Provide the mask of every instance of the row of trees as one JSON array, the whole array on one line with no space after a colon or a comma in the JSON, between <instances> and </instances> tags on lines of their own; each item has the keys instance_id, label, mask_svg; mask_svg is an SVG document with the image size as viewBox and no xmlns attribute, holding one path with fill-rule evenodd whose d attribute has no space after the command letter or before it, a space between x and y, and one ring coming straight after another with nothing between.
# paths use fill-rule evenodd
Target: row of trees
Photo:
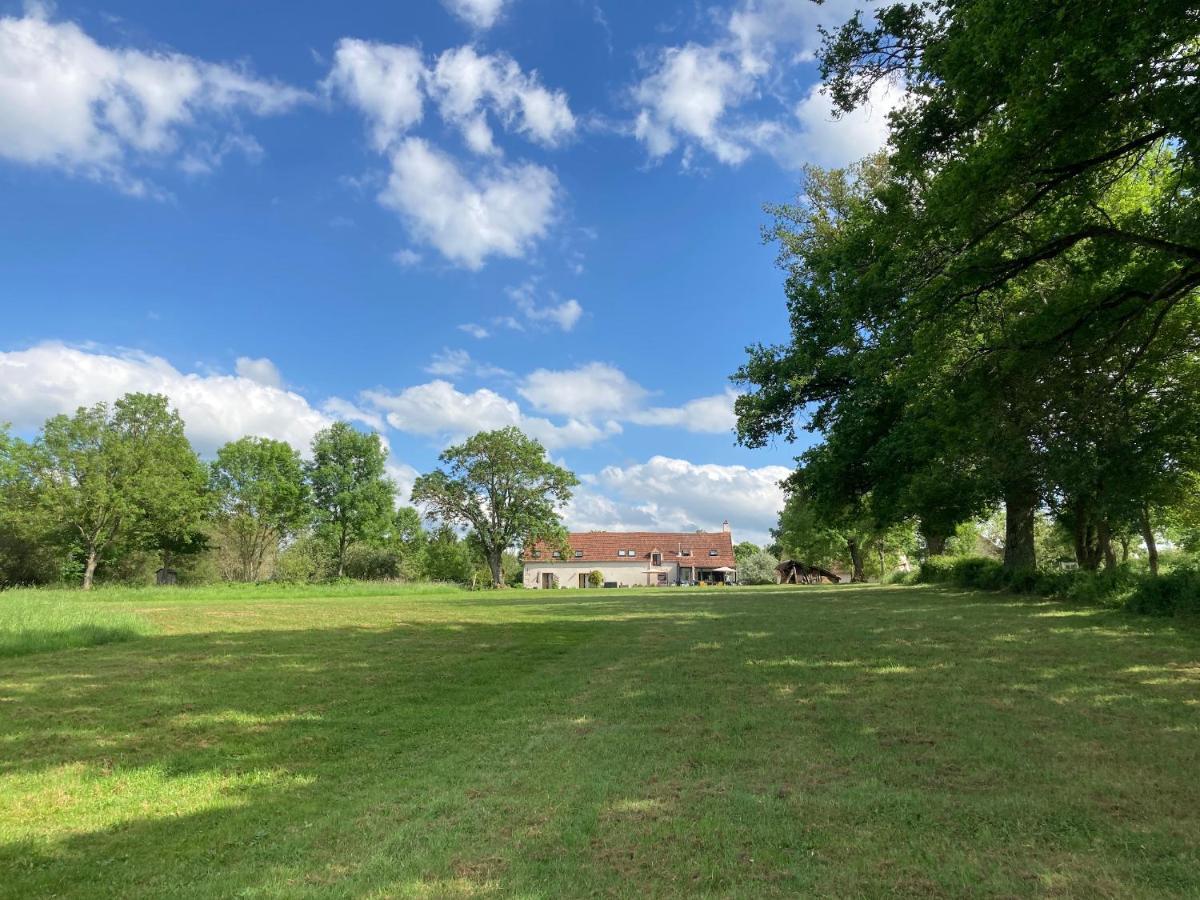
<instances>
[{"instance_id":1,"label":"row of trees","mask_svg":"<svg viewBox=\"0 0 1200 900\"><path fill-rule=\"evenodd\" d=\"M1200 30L1193 5L1181 0L1120 0L1103 4L1074 0L1005 4L982 0L927 0L881 7L870 25L859 16L827 36L820 57L826 89L843 112L861 106L879 80L894 79L907 88L906 102L891 117L889 148L846 171L807 170L802 201L773 208L792 334L782 346L754 346L735 379L750 390L737 401L740 441L757 447L780 435L794 441L798 418L822 437L791 476L781 535L825 530L862 577L866 547L900 547L914 522L926 553L941 553L958 526L1004 507L1003 560L1009 570L1035 567L1039 516L1047 516L1067 535L1078 566L1092 570L1118 561L1114 546L1139 537L1155 570L1158 538L1168 526L1194 530L1200 475L1200 170L1196 165L1200 118Z\"/></svg>"},{"instance_id":2,"label":"row of trees","mask_svg":"<svg viewBox=\"0 0 1200 900\"><path fill-rule=\"evenodd\" d=\"M307 459L284 441L247 436L223 445L207 463L191 448L179 415L161 395L128 394L111 405L103 403L49 419L33 441L23 441L0 428L0 586L78 579L89 590L100 572L115 578L144 578L147 567L184 570L197 579L256 581L266 577L310 579L332 577L396 578L500 584L519 576L520 566L511 550L532 539L553 539L562 533L556 511L568 498L576 477L546 460L544 448L515 429L481 433L441 454L446 467L418 479L412 497L427 513L396 504L396 486L386 475L386 451L380 437L340 421L314 435Z\"/></svg>"}]
</instances>

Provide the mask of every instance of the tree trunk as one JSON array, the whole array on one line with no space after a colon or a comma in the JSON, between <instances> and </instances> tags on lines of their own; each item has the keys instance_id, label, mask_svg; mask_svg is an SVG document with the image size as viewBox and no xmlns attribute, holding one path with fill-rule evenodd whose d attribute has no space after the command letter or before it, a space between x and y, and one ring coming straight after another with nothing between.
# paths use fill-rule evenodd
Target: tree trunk
<instances>
[{"instance_id":1,"label":"tree trunk","mask_svg":"<svg viewBox=\"0 0 1200 900\"><path fill-rule=\"evenodd\" d=\"M337 578L340 579L344 577L344 562L347 543L347 532L344 524L340 531L337 564Z\"/></svg>"},{"instance_id":2,"label":"tree trunk","mask_svg":"<svg viewBox=\"0 0 1200 900\"><path fill-rule=\"evenodd\" d=\"M1018 483L1008 486L1005 492L1005 542L1003 566L1008 571L1035 569L1036 559L1034 537L1034 526L1038 496L1036 487L1028 483Z\"/></svg>"},{"instance_id":3,"label":"tree trunk","mask_svg":"<svg viewBox=\"0 0 1200 900\"><path fill-rule=\"evenodd\" d=\"M1098 529L1098 538L1100 550L1103 556L1105 568L1108 572L1116 568L1116 558L1113 550L1111 536L1111 527L1107 517L1100 522Z\"/></svg>"},{"instance_id":4,"label":"tree trunk","mask_svg":"<svg viewBox=\"0 0 1200 900\"><path fill-rule=\"evenodd\" d=\"M1122 532L1118 539L1121 547L1121 557L1120 561L1122 564L1127 563L1129 559L1130 543L1130 538L1127 532Z\"/></svg>"},{"instance_id":5,"label":"tree trunk","mask_svg":"<svg viewBox=\"0 0 1200 900\"><path fill-rule=\"evenodd\" d=\"M82 589L86 591L91 590L93 586L95 572L97 565L97 550L93 547L89 547L86 560L85 571L83 577Z\"/></svg>"},{"instance_id":6,"label":"tree trunk","mask_svg":"<svg viewBox=\"0 0 1200 900\"><path fill-rule=\"evenodd\" d=\"M497 550L493 552L488 552L487 559L490 571L492 576L493 586L499 588L504 587L502 568L502 551Z\"/></svg>"},{"instance_id":7,"label":"tree trunk","mask_svg":"<svg viewBox=\"0 0 1200 900\"><path fill-rule=\"evenodd\" d=\"M1156 541L1151 522L1149 509L1148 505L1143 505L1140 511L1140 524L1143 540L1146 546L1149 568L1152 575L1157 576L1158 572L1158 553Z\"/></svg>"},{"instance_id":8,"label":"tree trunk","mask_svg":"<svg viewBox=\"0 0 1200 900\"><path fill-rule=\"evenodd\" d=\"M936 556L943 555L946 549L947 539L946 535L931 532L922 526L921 531L921 535L925 543L927 554L930 556Z\"/></svg>"},{"instance_id":9,"label":"tree trunk","mask_svg":"<svg viewBox=\"0 0 1200 900\"><path fill-rule=\"evenodd\" d=\"M1098 571L1103 555L1103 550L1100 532L1097 528L1088 518L1084 507L1077 508L1074 529L1074 540L1076 561L1080 568L1087 571Z\"/></svg>"},{"instance_id":10,"label":"tree trunk","mask_svg":"<svg viewBox=\"0 0 1200 900\"><path fill-rule=\"evenodd\" d=\"M851 583L860 583L865 582L865 578L862 554L858 541L854 538L847 538L847 545L852 562L853 571L851 578Z\"/></svg>"}]
</instances>

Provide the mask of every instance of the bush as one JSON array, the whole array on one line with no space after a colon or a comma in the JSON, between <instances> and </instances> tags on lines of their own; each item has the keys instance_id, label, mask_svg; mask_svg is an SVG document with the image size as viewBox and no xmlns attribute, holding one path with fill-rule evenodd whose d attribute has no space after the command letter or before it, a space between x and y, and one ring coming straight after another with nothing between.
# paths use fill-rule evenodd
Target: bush
<instances>
[{"instance_id":1,"label":"bush","mask_svg":"<svg viewBox=\"0 0 1200 900\"><path fill-rule=\"evenodd\" d=\"M1125 607L1133 612L1151 615L1200 615L1200 570L1186 564L1156 578L1143 578L1127 599Z\"/></svg>"},{"instance_id":2,"label":"bush","mask_svg":"<svg viewBox=\"0 0 1200 900\"><path fill-rule=\"evenodd\" d=\"M603 586L604 580L603 573L599 570L594 570L588 574L588 583L590 587L598 588Z\"/></svg>"},{"instance_id":3,"label":"bush","mask_svg":"<svg viewBox=\"0 0 1200 900\"><path fill-rule=\"evenodd\" d=\"M1157 578L1136 572L1128 564L1100 572L1073 570L1055 572L1035 570L1008 572L995 560L980 558L931 557L921 565L916 580L921 583L939 583L980 590L1003 590L1085 604L1123 607L1133 612L1158 615L1200 613L1200 570L1185 566Z\"/></svg>"},{"instance_id":4,"label":"bush","mask_svg":"<svg viewBox=\"0 0 1200 900\"><path fill-rule=\"evenodd\" d=\"M775 568L778 564L778 560L768 552L760 550L744 558L738 565L738 583L749 585L762 584L773 584L776 580Z\"/></svg>"}]
</instances>

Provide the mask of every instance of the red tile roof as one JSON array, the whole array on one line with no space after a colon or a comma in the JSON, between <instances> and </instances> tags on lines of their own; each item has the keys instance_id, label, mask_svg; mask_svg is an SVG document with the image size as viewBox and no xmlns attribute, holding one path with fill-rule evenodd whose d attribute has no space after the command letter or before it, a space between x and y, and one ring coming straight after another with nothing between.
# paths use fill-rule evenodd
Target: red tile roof
<instances>
[{"instance_id":1,"label":"red tile roof","mask_svg":"<svg viewBox=\"0 0 1200 900\"><path fill-rule=\"evenodd\" d=\"M638 560L649 563L652 551L660 551L663 565L676 561L685 566L693 565L705 568L735 567L731 532L695 532L673 533L643 532L593 532L569 533L568 541L573 551L583 551L582 561L623 562ZM533 549L540 552L540 561L548 561L553 558L544 544L538 543ZM618 550L633 550L633 556L618 555ZM681 551L691 551L691 556L679 556ZM563 557L568 560L575 558L572 553ZM524 557L526 561L533 561L528 553ZM709 550L717 550L716 555L711 555Z\"/></svg>"}]
</instances>

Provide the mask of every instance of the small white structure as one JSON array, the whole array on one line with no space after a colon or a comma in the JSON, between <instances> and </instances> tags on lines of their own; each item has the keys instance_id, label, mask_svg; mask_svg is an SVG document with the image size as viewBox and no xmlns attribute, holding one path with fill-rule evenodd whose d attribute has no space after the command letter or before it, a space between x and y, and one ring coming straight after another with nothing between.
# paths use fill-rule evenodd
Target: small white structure
<instances>
[{"instance_id":1,"label":"small white structure","mask_svg":"<svg viewBox=\"0 0 1200 900\"><path fill-rule=\"evenodd\" d=\"M661 533L657 532L609 532L599 531L572 533L568 536L569 551L564 552L539 544L522 553L525 587L535 589L570 588L589 587L589 575L595 570L601 573L603 585L608 587L663 586L700 583L726 583L736 580L736 567L730 526L726 520L720 532Z\"/></svg>"}]
</instances>

